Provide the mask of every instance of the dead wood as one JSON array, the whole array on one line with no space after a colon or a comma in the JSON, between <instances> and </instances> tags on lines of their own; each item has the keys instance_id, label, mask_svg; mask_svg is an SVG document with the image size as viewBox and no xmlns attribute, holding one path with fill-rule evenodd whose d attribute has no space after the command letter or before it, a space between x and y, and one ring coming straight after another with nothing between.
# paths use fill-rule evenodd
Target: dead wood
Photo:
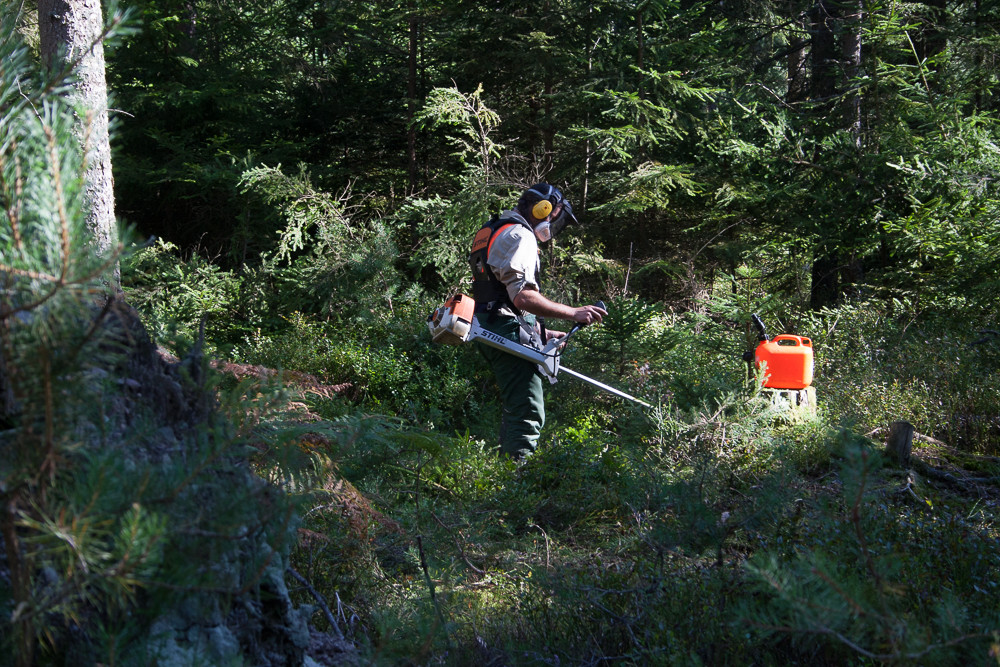
<instances>
[{"instance_id":1,"label":"dead wood","mask_svg":"<svg viewBox=\"0 0 1000 667\"><path fill-rule=\"evenodd\" d=\"M214 360L209 364L219 372L231 376L240 381L249 378L263 381L280 379L289 387L300 391L304 394L311 394L326 399L345 394L354 386L349 382L334 384L325 383L322 379L314 375L297 371L280 371L262 366L241 364L225 361Z\"/></svg>"},{"instance_id":2,"label":"dead wood","mask_svg":"<svg viewBox=\"0 0 1000 667\"><path fill-rule=\"evenodd\" d=\"M889 456L898 463L905 466L909 461L912 450L912 445L914 434L914 429L913 425L905 421L899 420L891 423L889 434L886 441L886 451Z\"/></svg>"}]
</instances>

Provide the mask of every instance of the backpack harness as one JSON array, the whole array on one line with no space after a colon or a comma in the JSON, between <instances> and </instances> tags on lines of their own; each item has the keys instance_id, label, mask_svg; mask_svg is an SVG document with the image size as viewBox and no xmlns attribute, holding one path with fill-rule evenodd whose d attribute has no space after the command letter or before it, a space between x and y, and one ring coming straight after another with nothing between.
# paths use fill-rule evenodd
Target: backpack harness
<instances>
[{"instance_id":1,"label":"backpack harness","mask_svg":"<svg viewBox=\"0 0 1000 667\"><path fill-rule=\"evenodd\" d=\"M472 295L475 302L475 313L490 313L487 321L491 323L495 320L500 309L505 306L513 312L522 332L521 341L541 349L544 343L535 327L529 324L520 309L514 305L504 285L496 276L487 261L488 255L494 241L499 234L509 227L520 224L530 231L531 227L521 216L513 212L507 212L501 216L494 215L477 233L473 240L470 253L470 264L473 276ZM539 321L544 330L543 319Z\"/></svg>"},{"instance_id":2,"label":"backpack harness","mask_svg":"<svg viewBox=\"0 0 1000 667\"><path fill-rule=\"evenodd\" d=\"M478 231L473 240L469 259L473 277L472 296L476 303L476 312L488 312L492 321L500 307L506 306L511 309L520 318L522 313L512 302L504 285L496 276L487 261L488 255L494 241L499 233L514 225L520 224L530 231L530 226L517 214L506 214L502 216L495 215Z\"/></svg>"}]
</instances>

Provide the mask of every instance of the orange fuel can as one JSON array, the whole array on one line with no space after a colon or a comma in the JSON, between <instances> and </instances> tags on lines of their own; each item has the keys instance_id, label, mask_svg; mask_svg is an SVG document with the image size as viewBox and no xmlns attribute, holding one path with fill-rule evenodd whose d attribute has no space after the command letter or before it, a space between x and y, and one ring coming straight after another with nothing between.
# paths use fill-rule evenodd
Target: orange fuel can
<instances>
[{"instance_id":1,"label":"orange fuel can","mask_svg":"<svg viewBox=\"0 0 1000 667\"><path fill-rule=\"evenodd\" d=\"M768 341L761 341L755 349L755 364L758 368L766 362L766 374L763 385L767 388L782 389L804 389L812 384L814 363L812 342L809 338L788 334L781 334Z\"/></svg>"}]
</instances>

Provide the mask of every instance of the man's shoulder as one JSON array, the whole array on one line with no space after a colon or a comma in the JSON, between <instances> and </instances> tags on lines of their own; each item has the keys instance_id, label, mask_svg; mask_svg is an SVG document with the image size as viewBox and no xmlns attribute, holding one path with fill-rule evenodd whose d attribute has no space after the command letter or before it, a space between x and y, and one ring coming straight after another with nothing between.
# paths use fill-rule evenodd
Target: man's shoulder
<instances>
[{"instance_id":1,"label":"man's shoulder","mask_svg":"<svg viewBox=\"0 0 1000 667\"><path fill-rule=\"evenodd\" d=\"M516 254L520 254L525 252L532 253L537 250L537 242L532 231L519 224L514 223L504 228L496 235L489 257L504 257L509 258Z\"/></svg>"},{"instance_id":2,"label":"man's shoulder","mask_svg":"<svg viewBox=\"0 0 1000 667\"><path fill-rule=\"evenodd\" d=\"M505 211L500 217L498 221L498 237L502 235L510 239L519 241L527 239L534 239L534 235L527 223L522 216L513 211Z\"/></svg>"},{"instance_id":3,"label":"man's shoulder","mask_svg":"<svg viewBox=\"0 0 1000 667\"><path fill-rule=\"evenodd\" d=\"M498 237L502 235L520 241L530 239L534 239L534 235L532 231L524 226L513 221L512 221L502 228L498 234Z\"/></svg>"},{"instance_id":4,"label":"man's shoulder","mask_svg":"<svg viewBox=\"0 0 1000 667\"><path fill-rule=\"evenodd\" d=\"M498 233L489 251L487 260L490 265L496 267L511 267L515 266L522 267L533 262L537 261L537 242L532 232L519 225L512 225Z\"/></svg>"}]
</instances>

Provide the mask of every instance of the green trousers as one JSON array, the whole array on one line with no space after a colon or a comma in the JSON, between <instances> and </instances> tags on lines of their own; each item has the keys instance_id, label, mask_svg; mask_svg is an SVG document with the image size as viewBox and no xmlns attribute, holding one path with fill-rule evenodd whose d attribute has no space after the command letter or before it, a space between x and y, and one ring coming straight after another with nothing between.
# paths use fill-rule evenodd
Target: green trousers
<instances>
[{"instance_id":1,"label":"green trousers","mask_svg":"<svg viewBox=\"0 0 1000 667\"><path fill-rule=\"evenodd\" d=\"M543 382L535 364L516 357L506 352L480 343L478 349L493 369L499 389L503 412L499 438L501 453L520 460L535 451L545 418ZM515 318L507 316L497 316L490 322L490 317L484 314L476 317L483 328L516 342L519 341L519 324ZM534 316L527 316L528 323L534 325Z\"/></svg>"}]
</instances>

